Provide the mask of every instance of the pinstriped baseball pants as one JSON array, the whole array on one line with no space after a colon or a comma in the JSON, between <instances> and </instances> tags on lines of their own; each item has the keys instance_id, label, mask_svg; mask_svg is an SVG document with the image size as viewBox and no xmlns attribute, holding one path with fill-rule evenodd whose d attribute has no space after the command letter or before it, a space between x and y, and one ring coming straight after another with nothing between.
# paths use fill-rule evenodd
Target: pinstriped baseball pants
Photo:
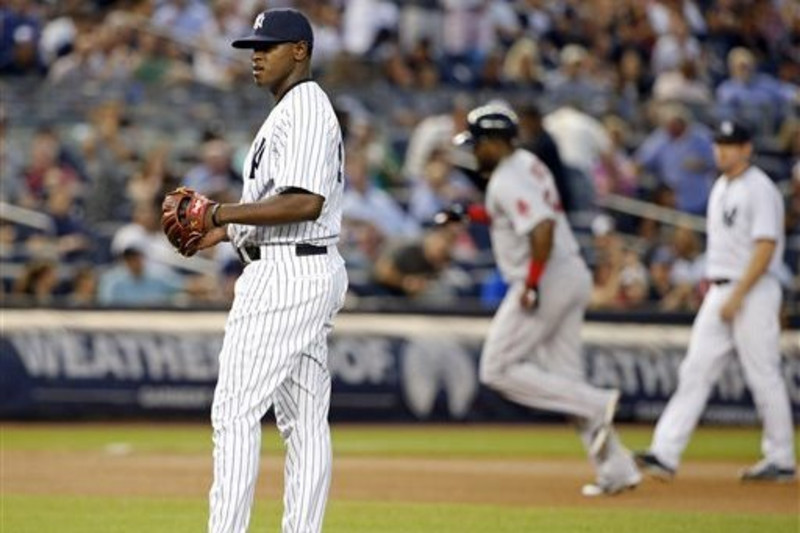
<instances>
[{"instance_id":1,"label":"pinstriped baseball pants","mask_svg":"<svg viewBox=\"0 0 800 533\"><path fill-rule=\"evenodd\" d=\"M234 301L226 324L224 341L219 357L219 376L212 407L214 478L210 493L209 533L241 533L247 530L258 475L261 438L261 419L273 405L278 428L286 445L283 533L311 533L321 531L331 474L331 450L328 417L330 394L330 377L327 366L327 337L332 328L332 319L343 304L347 281L344 263L333 245L325 255L297 257L293 246L261 247L266 257L248 264L236 284Z\"/></svg>"}]
</instances>

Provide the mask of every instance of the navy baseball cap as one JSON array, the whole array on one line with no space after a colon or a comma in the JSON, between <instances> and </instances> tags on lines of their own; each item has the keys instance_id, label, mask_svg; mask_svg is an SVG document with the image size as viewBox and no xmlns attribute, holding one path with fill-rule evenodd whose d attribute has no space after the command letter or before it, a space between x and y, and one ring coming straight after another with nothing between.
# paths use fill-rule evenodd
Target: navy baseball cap
<instances>
[{"instance_id":1,"label":"navy baseball cap","mask_svg":"<svg viewBox=\"0 0 800 533\"><path fill-rule=\"evenodd\" d=\"M249 35L234 41L232 47L242 49L253 49L265 44L306 41L311 49L313 45L313 34L311 26L305 15L299 11L292 9L273 9L262 12L257 16L253 25L253 32Z\"/></svg>"},{"instance_id":2,"label":"navy baseball cap","mask_svg":"<svg viewBox=\"0 0 800 533\"><path fill-rule=\"evenodd\" d=\"M718 126L715 132L714 138L714 142L718 144L743 144L751 141L751 132L747 127L737 121L729 120L723 120Z\"/></svg>"}]
</instances>

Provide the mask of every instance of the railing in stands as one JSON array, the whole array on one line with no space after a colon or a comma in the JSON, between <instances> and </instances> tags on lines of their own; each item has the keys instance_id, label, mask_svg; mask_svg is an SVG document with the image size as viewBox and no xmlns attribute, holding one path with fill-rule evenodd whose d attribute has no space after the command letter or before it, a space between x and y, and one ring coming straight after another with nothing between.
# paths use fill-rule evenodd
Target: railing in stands
<instances>
[{"instance_id":1,"label":"railing in stands","mask_svg":"<svg viewBox=\"0 0 800 533\"><path fill-rule=\"evenodd\" d=\"M2 201L0 201L0 219L43 231L52 231L53 227L53 220L49 215Z\"/></svg>"}]
</instances>

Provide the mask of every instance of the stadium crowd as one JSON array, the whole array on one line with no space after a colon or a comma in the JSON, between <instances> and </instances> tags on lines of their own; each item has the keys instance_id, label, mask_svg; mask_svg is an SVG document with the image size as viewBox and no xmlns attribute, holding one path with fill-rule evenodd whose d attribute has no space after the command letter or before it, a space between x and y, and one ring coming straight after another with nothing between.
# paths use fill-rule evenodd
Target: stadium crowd
<instances>
[{"instance_id":1,"label":"stadium crowd","mask_svg":"<svg viewBox=\"0 0 800 533\"><path fill-rule=\"evenodd\" d=\"M187 260L174 253L159 230L160 201L165 190L184 184L222 201L238 201L242 160L267 99L252 86L249 57L230 48L231 40L248 32L254 14L266 7L297 7L314 22L314 73L332 94L345 131L347 188L341 247L349 265L354 306L372 296L446 305L469 298L488 308L497 304L504 289L490 258L487 228L431 225L434 213L453 202L480 200L481 187L464 172L450 138L463 127L469 108L495 98L515 108L520 118L520 144L537 154L551 169L596 278L592 305L599 309L657 309L686 312L696 309L704 291L702 217L715 173L709 125L724 117L736 117L756 132L756 162L785 190L788 240L784 284L798 299L800 239L800 4L792 0L369 0L290 1L238 0L60 1L7 0L0 8L0 83L4 94L0 116L0 169L2 173L0 241L4 301L26 305L126 306L149 305L215 306L229 303L241 264L230 246Z\"/></svg>"}]
</instances>

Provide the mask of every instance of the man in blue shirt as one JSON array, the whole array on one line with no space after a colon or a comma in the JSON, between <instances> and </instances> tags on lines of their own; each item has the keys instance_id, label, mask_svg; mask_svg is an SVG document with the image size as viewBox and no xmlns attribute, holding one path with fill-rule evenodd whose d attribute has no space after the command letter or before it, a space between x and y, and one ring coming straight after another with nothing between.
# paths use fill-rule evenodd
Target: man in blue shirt
<instances>
[{"instance_id":1,"label":"man in blue shirt","mask_svg":"<svg viewBox=\"0 0 800 533\"><path fill-rule=\"evenodd\" d=\"M694 123L688 110L680 104L666 104L660 113L661 127L648 136L635 154L635 159L641 170L648 172L655 176L659 183L666 184L674 191L678 210L703 216L714 177L715 167L711 135L707 128L698 123Z\"/></svg>"},{"instance_id":2,"label":"man in blue shirt","mask_svg":"<svg viewBox=\"0 0 800 533\"><path fill-rule=\"evenodd\" d=\"M121 252L119 264L101 275L98 290L98 303L102 305L117 306L135 306L162 305L169 304L175 296L183 290L183 279L167 271L155 270L147 265L142 249L135 245L130 245Z\"/></svg>"},{"instance_id":3,"label":"man in blue shirt","mask_svg":"<svg viewBox=\"0 0 800 533\"><path fill-rule=\"evenodd\" d=\"M782 82L770 75L756 72L755 58L750 50L742 47L732 49L728 56L728 69L730 77L718 86L716 93L722 115L734 115L755 124L765 125L769 128L777 126L793 102L800 102L800 91L796 85Z\"/></svg>"}]
</instances>

